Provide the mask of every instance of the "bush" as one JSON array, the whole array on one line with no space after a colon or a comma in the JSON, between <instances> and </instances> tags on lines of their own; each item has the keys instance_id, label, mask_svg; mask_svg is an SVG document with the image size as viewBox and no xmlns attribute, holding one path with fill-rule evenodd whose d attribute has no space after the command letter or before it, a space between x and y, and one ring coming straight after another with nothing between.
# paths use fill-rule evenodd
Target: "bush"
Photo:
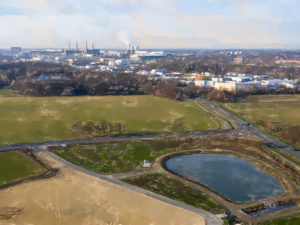
<instances>
[{"instance_id":1,"label":"bush","mask_svg":"<svg viewBox=\"0 0 300 225\"><path fill-rule=\"evenodd\" d=\"M291 144L298 145L300 145L300 125L296 125L294 126L290 126L286 128L281 132L280 137L285 140Z\"/></svg>"},{"instance_id":2,"label":"bush","mask_svg":"<svg viewBox=\"0 0 300 225\"><path fill-rule=\"evenodd\" d=\"M208 99L212 101L222 102L223 103L228 102L228 99L223 91L217 90L213 90L209 92L207 96Z\"/></svg>"},{"instance_id":3,"label":"bush","mask_svg":"<svg viewBox=\"0 0 300 225\"><path fill-rule=\"evenodd\" d=\"M69 129L72 133L81 134L79 133L88 134L109 134L114 133L119 134L124 132L125 131L125 127L124 123L120 122L116 122L114 123L106 121L101 121L97 123L97 122L92 121L88 121L82 122L83 123L77 121L77 122L72 123L69 127Z\"/></svg>"}]
</instances>

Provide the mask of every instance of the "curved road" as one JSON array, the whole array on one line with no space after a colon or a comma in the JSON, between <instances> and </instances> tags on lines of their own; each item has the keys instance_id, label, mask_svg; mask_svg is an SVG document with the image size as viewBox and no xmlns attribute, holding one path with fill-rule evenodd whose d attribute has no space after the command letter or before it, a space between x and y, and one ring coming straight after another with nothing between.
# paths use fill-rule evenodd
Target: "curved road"
<instances>
[{"instance_id":1,"label":"curved road","mask_svg":"<svg viewBox=\"0 0 300 225\"><path fill-rule=\"evenodd\" d=\"M279 150L290 154L299 158L300 158L300 151L296 151L293 147L283 142L277 138L268 134L267 134L255 127L251 125L247 126L244 126L249 123L236 116L230 112L225 110L217 105L207 100L201 99L198 101L205 105L210 107L211 111L215 113L234 124L234 129L242 131L247 132L253 136L256 136L263 140L265 143Z\"/></svg>"},{"instance_id":2,"label":"curved road","mask_svg":"<svg viewBox=\"0 0 300 225\"><path fill-rule=\"evenodd\" d=\"M148 196L177 207L190 211L199 215L205 219L206 225L222 225L223 221L215 215L204 210L197 208L191 206L184 203L173 200L154 193L140 188L126 183L114 178L96 173L73 164L69 162L46 150L47 151L41 151L46 155L68 167L86 174L114 184L118 185L122 187Z\"/></svg>"},{"instance_id":3,"label":"curved road","mask_svg":"<svg viewBox=\"0 0 300 225\"><path fill-rule=\"evenodd\" d=\"M225 130L203 131L194 131L179 135L177 134L164 133L143 135L120 135L91 138L86 138L74 140L49 141L26 144L14 145L0 146L0 152L15 150L31 149L37 151L42 151L50 157L62 163L66 166L74 169L89 175L115 184L151 197L167 203L196 213L204 217L207 225L219 225L223 224L223 221L213 214L208 212L162 196L123 182L108 176L95 173L73 164L63 159L48 151L47 152L47 147L56 146L61 146L79 144L99 143L115 141L155 140L157 140L175 137L190 138L196 137L205 138L211 138L212 136L221 134L227 136L241 136L250 135L259 137L266 143L278 149L278 150L286 152L297 157L300 157L300 152L294 150L293 148L274 137L264 133L258 129L252 126L244 126L248 123L241 119L211 102L203 99L198 100L199 105L214 115L222 118L225 122L222 127Z\"/></svg>"},{"instance_id":4,"label":"curved road","mask_svg":"<svg viewBox=\"0 0 300 225\"><path fill-rule=\"evenodd\" d=\"M87 144L93 144L107 142L117 142L128 141L158 140L170 138L184 138L203 137L203 138L221 134L228 136L235 136L242 135L241 131L227 130L212 130L210 131L194 131L181 134L160 133L154 134L147 134L139 135L135 134L127 135L115 135L98 137L90 138L74 139L66 140L52 141L40 142L24 144L15 144L0 146L0 152L10 151L14 150L35 149L42 149L46 146L62 146L66 145ZM242 134L246 135L246 131Z\"/></svg>"},{"instance_id":5,"label":"curved road","mask_svg":"<svg viewBox=\"0 0 300 225\"><path fill-rule=\"evenodd\" d=\"M60 162L64 165L73 169L94 177L101 179L106 181L140 193L164 202L172 205L192 212L197 214L201 216L205 219L206 225L221 225L224 223L220 218L213 214L204 210L188 205L184 203L173 200L157 194L126 183L114 178L96 173L85 169L79 166L73 164L67 161L48 151L46 147L80 144L111 142L133 141L140 140L157 140L175 137L180 137L191 138L196 136L199 137L209 138L214 135L223 134L230 136L235 135L239 135L239 133L232 131L227 132L217 130L219 131L196 131L190 132L180 135L174 134L162 133L154 135L126 135L110 136L91 138L86 138L74 140L69 140L53 141L14 145L0 146L0 152L5 152L14 150L18 150L31 149L36 152L42 152L53 159Z\"/></svg>"}]
</instances>

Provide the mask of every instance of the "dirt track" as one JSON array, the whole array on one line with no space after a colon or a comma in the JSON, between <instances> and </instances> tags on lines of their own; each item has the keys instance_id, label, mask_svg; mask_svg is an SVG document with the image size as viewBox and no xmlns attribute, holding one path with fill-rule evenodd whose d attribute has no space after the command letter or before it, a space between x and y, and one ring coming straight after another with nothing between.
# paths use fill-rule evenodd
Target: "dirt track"
<instances>
[{"instance_id":1,"label":"dirt track","mask_svg":"<svg viewBox=\"0 0 300 225\"><path fill-rule=\"evenodd\" d=\"M200 225L204 224L204 219L196 214L187 211L167 204L141 194L134 192L113 184L95 178L65 167L47 158L48 162L53 166L61 168L61 172L55 177L48 179L30 182L22 184L0 191L0 225L86 225L169 225Z\"/></svg>"}]
</instances>

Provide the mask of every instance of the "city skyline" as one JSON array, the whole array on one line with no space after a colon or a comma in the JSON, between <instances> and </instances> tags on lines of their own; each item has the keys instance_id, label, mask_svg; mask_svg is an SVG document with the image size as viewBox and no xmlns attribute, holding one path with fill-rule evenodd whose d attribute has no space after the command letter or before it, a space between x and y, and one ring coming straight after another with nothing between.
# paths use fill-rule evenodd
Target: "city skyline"
<instances>
[{"instance_id":1,"label":"city skyline","mask_svg":"<svg viewBox=\"0 0 300 225\"><path fill-rule=\"evenodd\" d=\"M85 0L62 1L58 0L28 0L24 1L16 0L8 1L0 0L0 18L1 34L0 48L6 48L10 46L21 46L27 48L39 48L48 47L67 48L70 40L74 48L77 41L83 47L86 39L93 43L99 48L124 48L129 44L138 45L144 48L282 48L300 48L299 36L300 18L298 14L299 7L296 0L255 0L250 2L242 0L192 0L188 2L181 0L155 0L151 1L141 0Z\"/></svg>"}]
</instances>

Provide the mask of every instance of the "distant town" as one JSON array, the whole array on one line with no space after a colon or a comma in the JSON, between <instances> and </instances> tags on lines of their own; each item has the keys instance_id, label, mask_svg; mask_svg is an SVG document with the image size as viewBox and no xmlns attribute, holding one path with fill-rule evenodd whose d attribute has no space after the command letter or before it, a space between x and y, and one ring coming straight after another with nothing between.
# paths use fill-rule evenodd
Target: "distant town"
<instances>
[{"instance_id":1,"label":"distant town","mask_svg":"<svg viewBox=\"0 0 300 225\"><path fill-rule=\"evenodd\" d=\"M180 85L191 86L208 89L214 89L230 93L247 92L245 93L262 92L272 92L280 89L290 92L299 92L300 56L299 52L294 51L266 50L257 51L253 50L201 50L148 50L140 49L138 46L128 45L127 49L115 50L103 50L95 48L94 44L86 41L84 48L80 48L77 42L73 47L70 42L68 48L62 49L23 49L20 47L13 47L9 50L4 50L0 51L0 60L1 64L9 63L44 62L66 65L78 70L86 70L98 72L132 74L148 77L151 79L168 80L174 80ZM42 72L35 77L36 81L59 80L63 80L67 78L62 74L46 74Z\"/></svg>"},{"instance_id":2,"label":"distant town","mask_svg":"<svg viewBox=\"0 0 300 225\"><path fill-rule=\"evenodd\" d=\"M0 0L0 225L300 225L300 4L300 0L57 0Z\"/></svg>"}]
</instances>

